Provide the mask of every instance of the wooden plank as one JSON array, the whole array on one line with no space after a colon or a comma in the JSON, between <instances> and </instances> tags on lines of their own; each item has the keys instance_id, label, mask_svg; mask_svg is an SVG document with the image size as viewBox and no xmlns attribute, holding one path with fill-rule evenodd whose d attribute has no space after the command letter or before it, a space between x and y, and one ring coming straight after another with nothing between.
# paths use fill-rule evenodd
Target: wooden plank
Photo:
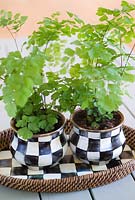
<instances>
[{"instance_id":1,"label":"wooden plank","mask_svg":"<svg viewBox=\"0 0 135 200\"><path fill-rule=\"evenodd\" d=\"M135 198L135 183L131 175L128 175L128 176L120 180L110 184L100 187L92 189L92 194L93 192L94 198L96 200L115 200L113 199L119 200L117 199L126 200L134 200Z\"/></svg>"},{"instance_id":2,"label":"wooden plank","mask_svg":"<svg viewBox=\"0 0 135 200\"><path fill-rule=\"evenodd\" d=\"M42 200L72 200L76 199L79 200L84 200L82 199L87 200L92 200L92 199L88 190L84 190L86 191L73 192L67 193L41 193Z\"/></svg>"},{"instance_id":3,"label":"wooden plank","mask_svg":"<svg viewBox=\"0 0 135 200\"><path fill-rule=\"evenodd\" d=\"M15 42L12 38L10 39L1 39L0 37L0 57L6 56L10 51L16 51L17 49ZM21 37L23 38L18 38L16 39L17 45L19 49L20 51L21 49L19 48L21 48L23 43L27 40L27 37Z\"/></svg>"},{"instance_id":4,"label":"wooden plank","mask_svg":"<svg viewBox=\"0 0 135 200\"><path fill-rule=\"evenodd\" d=\"M4 108L4 103L0 102L0 131L1 131L10 127L10 119L7 114Z\"/></svg>"},{"instance_id":5,"label":"wooden plank","mask_svg":"<svg viewBox=\"0 0 135 200\"><path fill-rule=\"evenodd\" d=\"M25 200L23 199L28 200L39 200L39 196L38 193L27 192L23 191L16 190L2 186L0 186L0 200Z\"/></svg>"},{"instance_id":6,"label":"wooden plank","mask_svg":"<svg viewBox=\"0 0 135 200\"><path fill-rule=\"evenodd\" d=\"M125 118L124 123L124 124L133 128L135 128L135 119L126 108L126 107L122 105L120 108L120 110L123 114Z\"/></svg>"},{"instance_id":7,"label":"wooden plank","mask_svg":"<svg viewBox=\"0 0 135 200\"><path fill-rule=\"evenodd\" d=\"M123 98L123 102L124 104L131 113L132 116L135 117L135 84L131 84L133 85L130 85L128 91L129 89L129 95L131 96L124 96Z\"/></svg>"}]
</instances>

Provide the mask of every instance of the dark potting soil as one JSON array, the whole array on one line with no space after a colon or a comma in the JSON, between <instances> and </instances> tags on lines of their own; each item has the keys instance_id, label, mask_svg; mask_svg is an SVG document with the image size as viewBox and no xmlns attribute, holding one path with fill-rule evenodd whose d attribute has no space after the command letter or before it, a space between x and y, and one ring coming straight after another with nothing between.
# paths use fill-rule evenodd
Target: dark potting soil
<instances>
[{"instance_id":1,"label":"dark potting soil","mask_svg":"<svg viewBox=\"0 0 135 200\"><path fill-rule=\"evenodd\" d=\"M63 125L63 121L61 117L58 116L58 123L54 125L54 130L53 131L57 130L58 129Z\"/></svg>"},{"instance_id":2,"label":"dark potting soil","mask_svg":"<svg viewBox=\"0 0 135 200\"><path fill-rule=\"evenodd\" d=\"M80 110L77 112L76 113L73 118L74 122L79 126L85 129L94 130L104 130L109 129L115 127L120 124L121 120L121 117L119 113L118 112L114 112L113 114L113 118L111 119L106 119L108 118L101 120L103 121L99 122L99 127L97 128L93 127L95 128L93 128L87 118L87 114L85 110Z\"/></svg>"},{"instance_id":3,"label":"dark potting soil","mask_svg":"<svg viewBox=\"0 0 135 200\"><path fill-rule=\"evenodd\" d=\"M56 131L63 125L63 121L61 117L59 115L58 117L58 122L54 125L54 129L50 130L52 131L45 132L45 130L41 129L40 133L37 134L43 134L51 132Z\"/></svg>"}]
</instances>

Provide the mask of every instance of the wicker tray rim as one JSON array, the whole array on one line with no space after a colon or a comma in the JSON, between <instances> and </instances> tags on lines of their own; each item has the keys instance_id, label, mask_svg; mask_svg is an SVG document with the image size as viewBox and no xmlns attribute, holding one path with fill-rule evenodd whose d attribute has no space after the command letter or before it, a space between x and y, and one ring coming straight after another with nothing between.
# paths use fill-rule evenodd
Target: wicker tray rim
<instances>
[{"instance_id":1,"label":"wicker tray rim","mask_svg":"<svg viewBox=\"0 0 135 200\"><path fill-rule=\"evenodd\" d=\"M0 184L8 187L16 189L29 191L34 192L68 192L80 190L84 190L90 188L96 187L111 183L124 177L130 173L135 170L135 158L131 160L118 166L102 171L91 174L84 175L80 176L68 177L60 179L39 180L37 179L23 179L7 176L0 174ZM134 129L127 126L123 126L124 128L130 135L129 140L133 133L134 134L135 134L135 130ZM2 132L1 133L6 135L6 133L11 134L11 129L7 129ZM1 139L1 134L0 135L0 141Z\"/></svg>"}]
</instances>

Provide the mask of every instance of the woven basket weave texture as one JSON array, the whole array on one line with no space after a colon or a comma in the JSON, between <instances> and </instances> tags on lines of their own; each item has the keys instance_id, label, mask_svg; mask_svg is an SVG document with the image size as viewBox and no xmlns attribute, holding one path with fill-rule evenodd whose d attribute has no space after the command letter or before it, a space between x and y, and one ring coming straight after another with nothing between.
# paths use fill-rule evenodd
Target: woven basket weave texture
<instances>
[{"instance_id":1,"label":"woven basket weave texture","mask_svg":"<svg viewBox=\"0 0 135 200\"><path fill-rule=\"evenodd\" d=\"M31 179L26 180L14 178L2 175L0 175L0 184L11 188L35 192L68 192L82 190L95 187L104 185L120 179L124 177L130 173L135 170L135 160L131 160L131 161L116 167L108 169L108 170L86 175L81 176L77 176L60 179L41 180L37 180ZM0 151L4 150L9 148L9 145L13 135L13 131L10 129L8 129L1 132L0 133ZM124 133L126 137L126 142L131 148L131 149L135 150L135 130L127 126L123 126L124 130ZM72 127L70 121L68 121L65 129L66 133L69 133Z\"/></svg>"}]
</instances>

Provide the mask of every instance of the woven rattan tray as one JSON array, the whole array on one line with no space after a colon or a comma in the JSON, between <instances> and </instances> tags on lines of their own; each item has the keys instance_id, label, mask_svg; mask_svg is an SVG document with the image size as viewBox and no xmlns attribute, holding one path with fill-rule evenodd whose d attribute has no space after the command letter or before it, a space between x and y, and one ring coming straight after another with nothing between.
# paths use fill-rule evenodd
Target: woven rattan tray
<instances>
[{"instance_id":1,"label":"woven rattan tray","mask_svg":"<svg viewBox=\"0 0 135 200\"><path fill-rule=\"evenodd\" d=\"M125 161L118 165L114 165L106 170L98 171L98 170L94 173L88 173L85 175L76 175L70 176L70 173L66 176L62 178L55 178L47 179L37 178L27 179L15 177L4 175L0 172L0 184L11 188L35 192L68 192L72 191L83 190L107 184L122 178L130 173L134 170L135 170L135 161L131 156L131 159L125 159ZM9 149L9 145L13 134L13 132L10 128L1 132L0 133L0 150L1 152ZM129 127L125 126L124 127L124 131L126 138L126 144L131 148L131 152L129 152L130 155L133 149L134 151L135 149L135 130ZM66 126L66 130L67 134L70 131L71 127L70 121ZM123 153L128 154L128 152Z\"/></svg>"}]
</instances>

